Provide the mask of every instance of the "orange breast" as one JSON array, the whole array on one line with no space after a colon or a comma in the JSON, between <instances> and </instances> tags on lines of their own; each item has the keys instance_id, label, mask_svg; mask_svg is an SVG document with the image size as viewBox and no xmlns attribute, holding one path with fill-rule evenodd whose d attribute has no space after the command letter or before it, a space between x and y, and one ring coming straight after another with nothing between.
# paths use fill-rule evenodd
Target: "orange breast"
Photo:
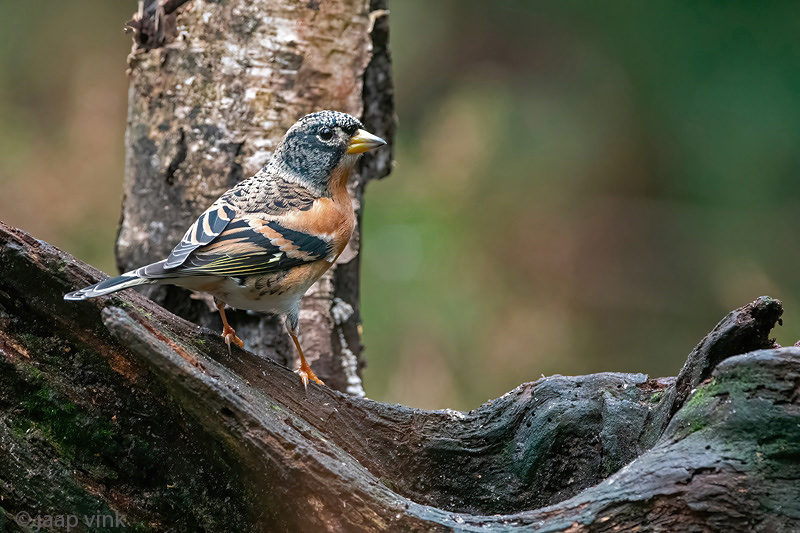
<instances>
[{"instance_id":1,"label":"orange breast","mask_svg":"<svg viewBox=\"0 0 800 533\"><path fill-rule=\"evenodd\" d=\"M287 215L284 219L295 229L319 236L326 236L331 239L334 254L337 258L347 245L353 233L355 225L355 216L351 200L346 187L350 171L336 170L329 183L331 198L320 198L315 200L311 209L300 213Z\"/></svg>"}]
</instances>

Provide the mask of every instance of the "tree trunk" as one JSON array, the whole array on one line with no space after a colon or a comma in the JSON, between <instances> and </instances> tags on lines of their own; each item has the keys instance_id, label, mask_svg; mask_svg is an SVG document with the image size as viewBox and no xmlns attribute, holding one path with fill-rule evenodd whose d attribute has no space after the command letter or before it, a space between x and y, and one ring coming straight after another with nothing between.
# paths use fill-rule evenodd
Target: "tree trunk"
<instances>
[{"instance_id":1,"label":"tree trunk","mask_svg":"<svg viewBox=\"0 0 800 533\"><path fill-rule=\"evenodd\" d=\"M134 47L129 59L131 81L126 145L127 151L122 219L117 242L117 262L121 272L165 258L195 218L223 192L261 168L286 130L301 116L320 109L335 109L360 117L369 130L390 141L394 130L386 0L334 0L299 2L295 0L157 1L150 0L129 24L135 29ZM353 240L334 266L309 292L303 302L300 318L300 337L304 350L316 373L331 387L363 396L358 282L360 231L357 227ZM248 349L291 366L295 355L279 317L237 311L228 316ZM149 287L143 290L153 300L192 322L214 329L222 328L215 310L179 287ZM393 158L389 149L366 155L349 186L360 222L365 181L386 176Z\"/></svg>"},{"instance_id":2,"label":"tree trunk","mask_svg":"<svg viewBox=\"0 0 800 533\"><path fill-rule=\"evenodd\" d=\"M58 515L123 517L129 527L159 531L793 531L800 527L800 348L777 348L767 336L783 311L780 302L765 296L727 315L690 355L678 378L650 379L645 375L609 373L574 377L553 376L525 384L471 412L424 411L376 402L310 384L307 394L289 369L235 347L232 357L216 332L192 325L132 291L83 302L64 302L62 294L98 280L101 273L23 232L0 224L0 508L0 524L14 530L30 517L46 520Z\"/></svg>"}]
</instances>

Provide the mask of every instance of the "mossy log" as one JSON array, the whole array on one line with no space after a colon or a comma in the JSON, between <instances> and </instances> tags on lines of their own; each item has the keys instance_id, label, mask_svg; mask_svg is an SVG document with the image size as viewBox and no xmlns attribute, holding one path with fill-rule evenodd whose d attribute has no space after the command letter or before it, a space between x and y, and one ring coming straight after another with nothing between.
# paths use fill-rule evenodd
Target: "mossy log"
<instances>
[{"instance_id":1,"label":"mossy log","mask_svg":"<svg viewBox=\"0 0 800 533\"><path fill-rule=\"evenodd\" d=\"M306 392L293 372L279 364L235 347L231 356L216 332L191 324L132 291L80 303L62 301L63 293L99 280L102 273L19 230L0 224L0 526L19 531L18 517L122 515L128 527L146 531L792 531L800 526L800 349L775 347L767 335L782 313L781 302L765 296L731 313L693 350L678 378L652 379L640 374L606 373L574 377L553 376L527 383L470 412L416 410L355 397L311 383Z\"/></svg>"}]
</instances>

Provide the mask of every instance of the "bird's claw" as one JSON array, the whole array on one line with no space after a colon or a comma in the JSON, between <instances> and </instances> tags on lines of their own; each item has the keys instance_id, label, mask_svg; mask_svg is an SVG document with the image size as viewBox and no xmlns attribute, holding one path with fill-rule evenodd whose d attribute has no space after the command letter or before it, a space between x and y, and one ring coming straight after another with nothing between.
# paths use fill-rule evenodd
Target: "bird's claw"
<instances>
[{"instance_id":1,"label":"bird's claw","mask_svg":"<svg viewBox=\"0 0 800 533\"><path fill-rule=\"evenodd\" d=\"M309 379L315 382L320 385L324 386L324 382L317 377L308 365L300 365L302 366L295 371L300 377L307 391Z\"/></svg>"},{"instance_id":2,"label":"bird's claw","mask_svg":"<svg viewBox=\"0 0 800 533\"><path fill-rule=\"evenodd\" d=\"M228 326L223 328L222 336L228 348L229 354L231 354L231 342L232 342L241 348L243 348L243 342L235 333L235 331L232 327Z\"/></svg>"}]
</instances>

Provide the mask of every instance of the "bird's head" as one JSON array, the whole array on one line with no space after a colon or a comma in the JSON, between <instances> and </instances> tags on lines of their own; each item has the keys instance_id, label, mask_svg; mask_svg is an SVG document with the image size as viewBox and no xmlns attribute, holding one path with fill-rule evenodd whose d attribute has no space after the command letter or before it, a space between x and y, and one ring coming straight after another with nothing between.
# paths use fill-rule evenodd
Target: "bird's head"
<instances>
[{"instance_id":1,"label":"bird's head","mask_svg":"<svg viewBox=\"0 0 800 533\"><path fill-rule=\"evenodd\" d=\"M277 147L270 164L281 174L315 189L327 188L330 179L337 169L349 171L355 164L361 153L386 144L384 140L364 130L363 126L356 118L344 113L326 110L317 112L304 116L289 129Z\"/></svg>"}]
</instances>

